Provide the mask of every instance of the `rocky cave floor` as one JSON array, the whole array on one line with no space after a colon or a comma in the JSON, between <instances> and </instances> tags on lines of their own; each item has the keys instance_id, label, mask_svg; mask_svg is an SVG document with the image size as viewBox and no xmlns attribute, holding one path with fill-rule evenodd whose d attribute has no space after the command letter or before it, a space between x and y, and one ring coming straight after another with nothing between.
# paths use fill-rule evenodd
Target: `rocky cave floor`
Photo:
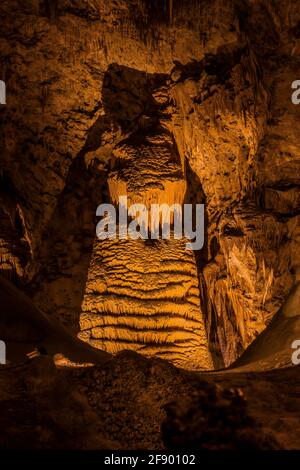
<instances>
[{"instance_id":1,"label":"rocky cave floor","mask_svg":"<svg viewBox=\"0 0 300 470\"><path fill-rule=\"evenodd\" d=\"M81 368L56 368L50 356L42 355L17 368L0 372L1 428L7 431L0 434L0 448L5 449L122 449L133 449L158 450L166 448L231 449L298 449L300 440L300 423L298 412L300 405L300 378L298 366L266 372L242 372L234 371L207 373L202 374L180 370L161 360L148 360L128 350L116 356L103 365Z\"/></svg>"},{"instance_id":2,"label":"rocky cave floor","mask_svg":"<svg viewBox=\"0 0 300 470\"><path fill-rule=\"evenodd\" d=\"M191 312L201 313L217 369L233 363L266 328L282 306L293 285L293 269L300 266L300 145L299 108L291 101L292 83L300 77L300 0L225 0L161 2L138 0L85 0L38 1L2 0L0 8L0 74L7 86L7 105L0 107L0 273L29 295L38 310L27 316L23 297L13 308L14 291L8 299L0 278L0 339L18 341L40 330L35 320L43 314L62 323L75 338L79 330L89 344L94 346L90 325L99 319L96 341L104 339L99 324L114 319L118 338L126 339L125 326L131 331L154 312L167 322L171 313L177 315L173 325L177 336L189 304L195 305ZM95 367L55 367L53 354L75 346L60 332L62 341L56 343L57 331L51 327L52 352L8 369L0 369L0 439L0 449L152 449L194 447L205 449L300 449L300 385L299 366L263 371L243 369L201 373L183 371L161 360L146 359L132 352L123 352ZM129 197L142 193L145 204L155 195L172 204L179 193L192 203L205 203L207 219L204 250L192 264L170 245L168 271L162 276L163 251L142 248L128 261L127 249L117 255L125 271L115 267L114 249L101 251L95 237L95 213L98 205L116 199L126 185ZM298 275L298 292L278 320L271 344L290 353L293 340L300 338L299 295L300 287ZM154 166L157 179L148 178ZM147 263L155 275L144 270ZM154 339L146 332L149 346ZM31 332L28 323L30 318L34 320ZM26 354L37 346L29 344ZM111 351L116 353L116 337Z\"/></svg>"}]
</instances>

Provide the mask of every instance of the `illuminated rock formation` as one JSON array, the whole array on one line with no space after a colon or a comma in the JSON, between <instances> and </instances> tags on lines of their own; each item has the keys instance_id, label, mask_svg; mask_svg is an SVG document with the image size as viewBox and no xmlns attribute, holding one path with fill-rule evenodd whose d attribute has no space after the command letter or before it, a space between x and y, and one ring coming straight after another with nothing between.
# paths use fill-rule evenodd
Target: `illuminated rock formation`
<instances>
[{"instance_id":1,"label":"illuminated rock formation","mask_svg":"<svg viewBox=\"0 0 300 470\"><path fill-rule=\"evenodd\" d=\"M188 369L204 369L212 367L204 320L200 305L197 269L194 251L186 249L187 239L175 240L171 233L171 239L145 240L120 239L95 241L80 321L81 331L79 337L96 347L112 353L118 352L124 349L133 349L145 355L163 358L181 367ZM120 196L127 196L129 205L143 202L149 211L152 203L183 204L186 190L186 183L178 154L171 135L162 129L152 128L134 135L116 149L115 155L119 160L116 165L118 169L113 171L108 178L111 201L117 204Z\"/></svg>"},{"instance_id":2,"label":"illuminated rock formation","mask_svg":"<svg viewBox=\"0 0 300 470\"><path fill-rule=\"evenodd\" d=\"M80 321L82 331L78 336L94 346L113 353L126 349L134 349L142 354L164 358L181 367L189 369L212 368L203 316L201 312L195 259L193 251L185 249L185 240L177 240L171 239L152 242L141 240L112 240L95 242L94 249Z\"/></svg>"},{"instance_id":3,"label":"illuminated rock formation","mask_svg":"<svg viewBox=\"0 0 300 470\"><path fill-rule=\"evenodd\" d=\"M201 292L199 297L215 364L222 367L234 361L265 327L287 297L292 281L290 269L299 252L299 107L291 102L291 83L298 78L299 44L299 2L292 0L279 2L260 0L245 2L222 0L202 1L88 0L65 0L61 2L39 1L3 0L1 12L0 51L0 78L6 83L6 104L0 106L1 140L1 218L0 227L2 271L26 289L40 308L50 315L54 315L73 332L77 333L95 233L95 212L98 205L116 197L120 190L148 204L154 199L181 202L185 190L192 203L200 195L206 206L207 231L204 249L196 261ZM142 159L137 158L138 147L131 137L148 129L149 123L164 130L163 147L171 135L179 155L175 160L162 157L155 161L145 140ZM139 182L139 175L160 172L163 166L166 174L154 191L152 177ZM183 168L190 168L190 175L183 176Z\"/></svg>"},{"instance_id":4,"label":"illuminated rock formation","mask_svg":"<svg viewBox=\"0 0 300 470\"><path fill-rule=\"evenodd\" d=\"M113 154L117 161L117 166L121 167L111 173L108 178L108 184L111 201L116 205L119 201L119 196L127 196L128 200L128 204L143 203L149 211L151 204L166 204L170 205L177 204L183 205L186 191L186 182L184 178L183 170L176 147L171 135L160 128L160 132L153 130L148 131L145 138L145 130L136 133L125 143L121 144L114 150Z\"/></svg>"}]
</instances>

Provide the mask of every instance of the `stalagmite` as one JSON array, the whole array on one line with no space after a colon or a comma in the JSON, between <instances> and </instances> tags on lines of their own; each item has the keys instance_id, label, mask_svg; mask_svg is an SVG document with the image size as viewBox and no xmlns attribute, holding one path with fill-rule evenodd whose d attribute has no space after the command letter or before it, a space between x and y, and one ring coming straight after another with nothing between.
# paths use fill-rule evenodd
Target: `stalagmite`
<instances>
[{"instance_id":1,"label":"stalagmite","mask_svg":"<svg viewBox=\"0 0 300 470\"><path fill-rule=\"evenodd\" d=\"M166 359L178 366L188 369L208 369L213 367L208 345L205 326L200 304L197 270L194 252L186 249L186 239L175 240L171 235L170 240L143 240L119 239L95 240L80 320L81 331L79 337L96 347L111 353L116 353L124 349L132 349L142 354ZM139 135L134 135L114 152L119 159L118 166L110 175L108 181L111 201L117 204L120 196L127 196L130 204L143 203L149 210L152 203L183 204L186 190L186 183L179 156L170 134L160 129L150 129L142 140Z\"/></svg>"}]
</instances>

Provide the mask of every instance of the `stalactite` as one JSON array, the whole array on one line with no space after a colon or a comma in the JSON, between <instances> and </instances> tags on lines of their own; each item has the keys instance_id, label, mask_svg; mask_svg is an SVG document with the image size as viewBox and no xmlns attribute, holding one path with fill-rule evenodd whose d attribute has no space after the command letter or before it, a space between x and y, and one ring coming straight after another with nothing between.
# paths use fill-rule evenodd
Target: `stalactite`
<instances>
[{"instance_id":1,"label":"stalactite","mask_svg":"<svg viewBox=\"0 0 300 470\"><path fill-rule=\"evenodd\" d=\"M58 6L58 0L44 0L44 5L46 13L51 23L53 23L55 22L57 18Z\"/></svg>"},{"instance_id":2,"label":"stalactite","mask_svg":"<svg viewBox=\"0 0 300 470\"><path fill-rule=\"evenodd\" d=\"M174 23L173 22L173 0L169 0L169 10L170 24Z\"/></svg>"}]
</instances>

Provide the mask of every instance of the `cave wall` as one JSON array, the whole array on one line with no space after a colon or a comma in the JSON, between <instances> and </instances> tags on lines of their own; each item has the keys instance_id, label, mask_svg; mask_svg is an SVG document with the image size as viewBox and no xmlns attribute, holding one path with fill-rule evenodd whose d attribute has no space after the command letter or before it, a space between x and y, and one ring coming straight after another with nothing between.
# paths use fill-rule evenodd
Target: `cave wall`
<instances>
[{"instance_id":1,"label":"cave wall","mask_svg":"<svg viewBox=\"0 0 300 470\"><path fill-rule=\"evenodd\" d=\"M266 326L287 295L292 283L291 268L299 263L299 110L291 101L291 83L298 78L300 46L299 40L300 8L298 1L252 0L174 1L34 0L5 0L1 3L0 58L0 76L7 85L7 105L0 107L1 203L1 270L31 295L38 306L48 313L57 317L73 332L77 332L92 258L95 253L95 212L98 205L109 200L108 175L114 172L125 142L137 131L155 123L172 135L190 192L189 198L205 200L207 225L205 248L197 255L196 283L199 290L199 311L203 312L210 349L216 367L230 364Z\"/></svg>"}]
</instances>

